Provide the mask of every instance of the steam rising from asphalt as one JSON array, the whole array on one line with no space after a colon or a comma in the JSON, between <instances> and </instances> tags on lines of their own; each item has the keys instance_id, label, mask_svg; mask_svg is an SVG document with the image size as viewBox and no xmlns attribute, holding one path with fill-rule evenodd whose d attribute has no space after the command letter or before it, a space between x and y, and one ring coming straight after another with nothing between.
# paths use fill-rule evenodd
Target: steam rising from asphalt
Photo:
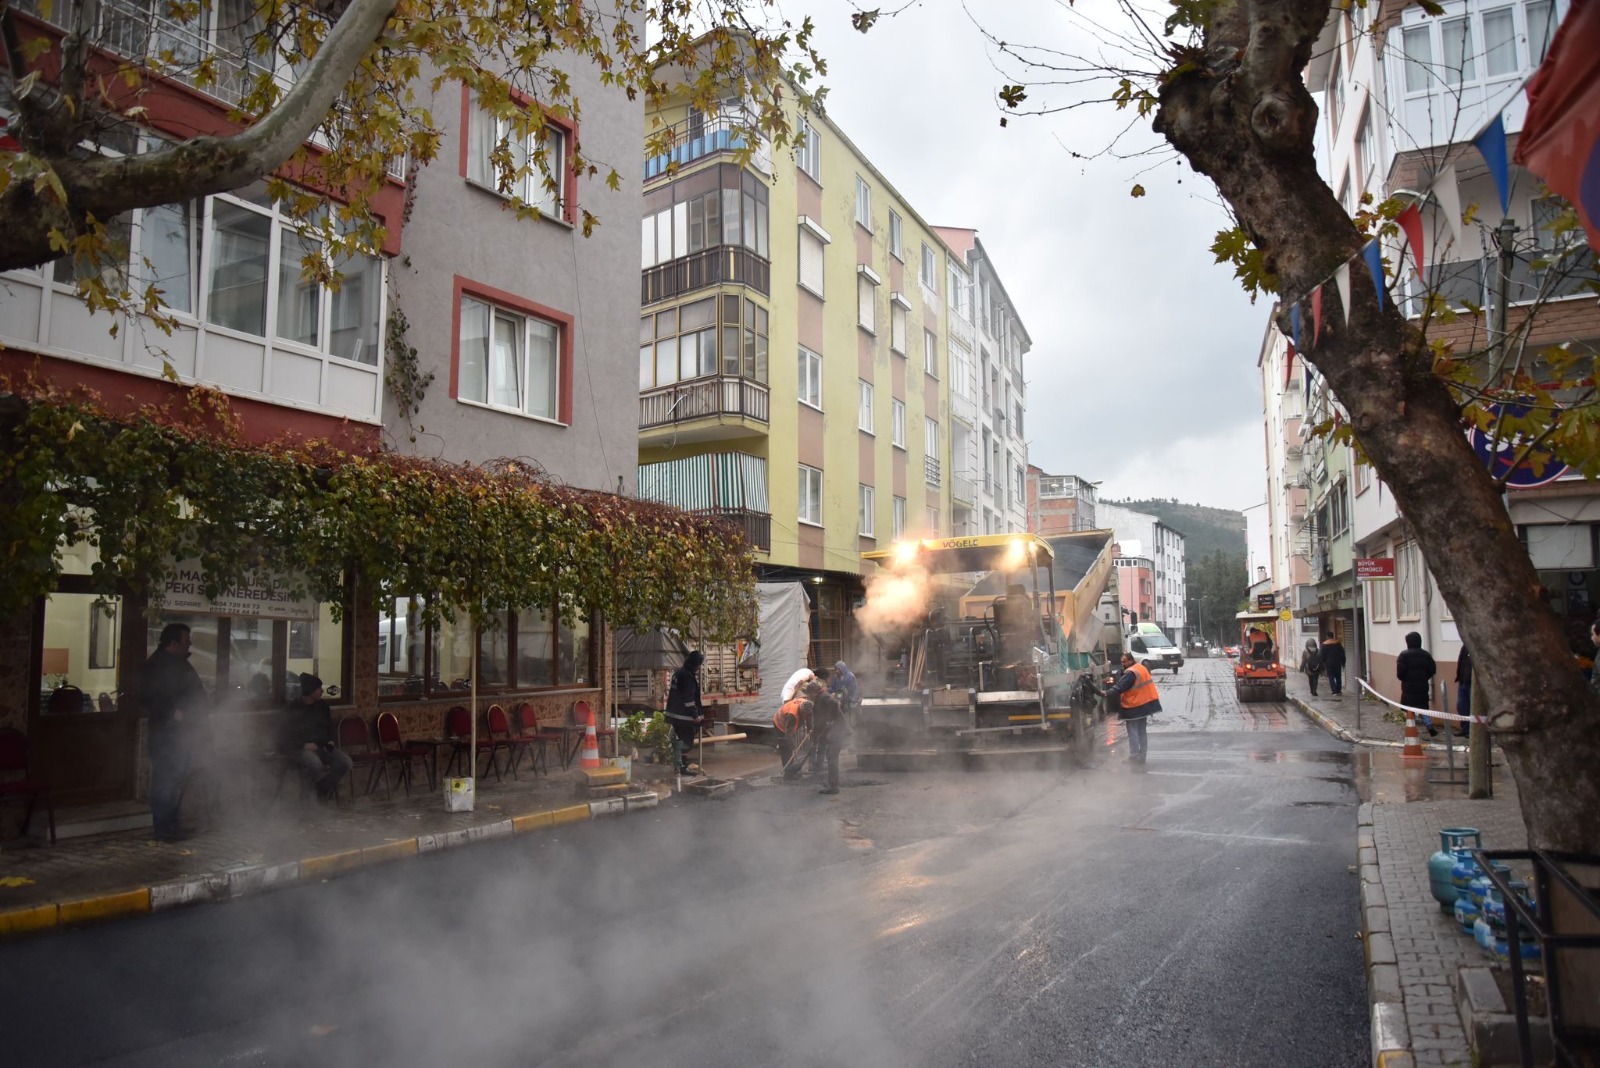
<instances>
[{"instance_id":1,"label":"steam rising from asphalt","mask_svg":"<svg viewBox=\"0 0 1600 1068\"><path fill-rule=\"evenodd\" d=\"M866 580L865 603L855 614L856 622L870 638L886 639L914 624L925 616L935 592L933 579L927 571L914 563L897 566L894 570L880 570Z\"/></svg>"}]
</instances>

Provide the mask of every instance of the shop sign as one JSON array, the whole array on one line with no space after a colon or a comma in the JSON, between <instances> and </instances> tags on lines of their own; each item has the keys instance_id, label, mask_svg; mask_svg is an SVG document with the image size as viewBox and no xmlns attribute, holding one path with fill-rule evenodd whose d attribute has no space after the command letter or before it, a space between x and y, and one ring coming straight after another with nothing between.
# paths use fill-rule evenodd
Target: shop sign
<instances>
[{"instance_id":1,"label":"shop sign","mask_svg":"<svg viewBox=\"0 0 1600 1068\"><path fill-rule=\"evenodd\" d=\"M1255 608L1259 611L1272 611L1276 609L1276 602L1275 595L1270 593L1256 595L1255 600Z\"/></svg>"},{"instance_id":2,"label":"shop sign","mask_svg":"<svg viewBox=\"0 0 1600 1068\"><path fill-rule=\"evenodd\" d=\"M216 597L208 599L205 594L206 575L198 559L180 562L168 575L163 586L165 611L223 616L254 617L314 622L317 618L317 603L310 598L299 599L292 597L286 583L279 577L253 577L253 581L220 589Z\"/></svg>"},{"instance_id":3,"label":"shop sign","mask_svg":"<svg viewBox=\"0 0 1600 1068\"><path fill-rule=\"evenodd\" d=\"M1395 577L1395 560L1391 558L1356 558L1353 562L1356 579L1391 579Z\"/></svg>"}]
</instances>

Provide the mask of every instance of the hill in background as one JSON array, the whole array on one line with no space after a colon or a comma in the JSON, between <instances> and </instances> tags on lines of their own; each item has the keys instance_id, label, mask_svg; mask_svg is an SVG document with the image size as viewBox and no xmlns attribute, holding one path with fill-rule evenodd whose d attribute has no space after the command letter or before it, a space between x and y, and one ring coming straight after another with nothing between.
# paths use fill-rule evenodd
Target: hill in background
<instances>
[{"instance_id":1,"label":"hill in background","mask_svg":"<svg viewBox=\"0 0 1600 1068\"><path fill-rule=\"evenodd\" d=\"M1246 523L1242 512L1194 504L1181 503L1175 500L1144 499L1108 502L1156 516L1166 524L1186 536L1186 558L1193 564L1219 550L1230 556L1244 557L1246 550Z\"/></svg>"}]
</instances>

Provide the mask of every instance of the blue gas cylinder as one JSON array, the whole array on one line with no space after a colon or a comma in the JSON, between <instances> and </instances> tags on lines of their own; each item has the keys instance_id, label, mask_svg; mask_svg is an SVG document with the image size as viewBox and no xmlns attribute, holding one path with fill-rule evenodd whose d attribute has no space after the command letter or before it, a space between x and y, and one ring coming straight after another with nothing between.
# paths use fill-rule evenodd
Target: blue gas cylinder
<instances>
[{"instance_id":1,"label":"blue gas cylinder","mask_svg":"<svg viewBox=\"0 0 1600 1068\"><path fill-rule=\"evenodd\" d=\"M1469 882L1469 894L1480 912L1482 911L1487 893L1494 885L1488 874L1481 872ZM1496 861L1491 863L1491 869L1509 880L1510 870L1509 865Z\"/></svg>"},{"instance_id":2,"label":"blue gas cylinder","mask_svg":"<svg viewBox=\"0 0 1600 1068\"><path fill-rule=\"evenodd\" d=\"M1486 954L1494 955L1497 941L1503 946L1505 942L1506 906L1498 888L1490 884L1484 894L1482 907L1478 917L1474 924L1474 940Z\"/></svg>"},{"instance_id":3,"label":"blue gas cylinder","mask_svg":"<svg viewBox=\"0 0 1600 1068\"><path fill-rule=\"evenodd\" d=\"M1480 910L1470 893L1471 881L1482 874L1475 858L1468 851L1458 851L1455 862L1452 867L1451 883L1457 895L1452 910L1456 922L1465 933L1472 934L1473 925Z\"/></svg>"},{"instance_id":4,"label":"blue gas cylinder","mask_svg":"<svg viewBox=\"0 0 1600 1068\"><path fill-rule=\"evenodd\" d=\"M1465 827L1440 829L1441 849L1431 855L1428 861L1428 869L1430 889L1442 911L1450 912L1458 895L1453 880L1453 868L1464 852L1473 848L1481 848L1481 833L1478 829Z\"/></svg>"},{"instance_id":5,"label":"blue gas cylinder","mask_svg":"<svg viewBox=\"0 0 1600 1068\"><path fill-rule=\"evenodd\" d=\"M1463 933L1470 935L1475 935L1475 925L1481 913L1478 906L1469 895L1464 894L1457 898L1453 909L1454 919Z\"/></svg>"}]
</instances>

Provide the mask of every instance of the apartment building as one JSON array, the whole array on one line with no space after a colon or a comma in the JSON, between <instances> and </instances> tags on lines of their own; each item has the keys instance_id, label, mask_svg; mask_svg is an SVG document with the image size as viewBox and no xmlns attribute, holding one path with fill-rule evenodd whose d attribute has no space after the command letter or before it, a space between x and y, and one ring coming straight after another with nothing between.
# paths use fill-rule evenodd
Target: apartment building
<instances>
[{"instance_id":1,"label":"apartment building","mask_svg":"<svg viewBox=\"0 0 1600 1068\"><path fill-rule=\"evenodd\" d=\"M822 115L797 116L803 136L794 154L774 154L764 144L744 153L736 106L712 115L679 105L650 118L672 128L672 151L644 160L638 435L640 495L739 523L755 548L762 578L801 580L811 597L812 666L829 664L853 654L852 606L865 594L860 554L906 536L936 536L1021 527L1023 481L1004 477L1002 464L1026 460L1020 440L1020 361L1029 344L974 231L932 227L838 126ZM1002 404L1017 406L999 425Z\"/></svg>"},{"instance_id":2,"label":"apartment building","mask_svg":"<svg viewBox=\"0 0 1600 1068\"><path fill-rule=\"evenodd\" d=\"M1120 505L1099 502L1095 511L1101 528L1114 530L1120 548L1119 557L1131 560L1147 560L1154 580L1153 615L1140 614L1141 621L1155 622L1180 646L1186 641L1188 632L1185 536L1155 516Z\"/></svg>"},{"instance_id":3,"label":"apartment building","mask_svg":"<svg viewBox=\"0 0 1600 1068\"><path fill-rule=\"evenodd\" d=\"M376 200L389 234L381 255L347 260L338 290L300 276L306 245L261 184L113 221L128 236L134 289L159 282L177 326L171 335L88 308L74 291L71 262L6 273L0 286L0 370L97 390L107 406L122 412L171 402L194 384L227 394L246 440L328 439L357 452L389 449L466 464L520 457L568 486L631 491L636 469L633 401L609 386L626 378L638 303L631 274L642 191L635 181L616 188L574 173L567 148L578 136L576 125L554 118L544 147L558 191L530 190L545 217L519 219L492 177L488 121L461 85L418 86L444 137L438 159L412 173L397 165ZM26 730L36 773L50 781L58 803L126 801L139 793L142 720L127 695L164 622L183 621L193 628L194 662L216 706L212 718L219 737L244 738L297 692L300 671L320 675L334 703L366 717L392 709L416 735L437 736L440 710L461 700L461 680L476 673L482 688L562 717L577 696L601 704L603 634L537 609L516 613L475 648L467 623L424 627L416 597L367 601L339 619L329 605L241 593L226 603L176 597L154 622L138 597L97 598L87 584L94 553L81 543L63 550L65 570L55 593L3 627L14 667L0 675L0 724ZM129 143L224 126L243 83L226 71L256 71L239 37L253 16L225 4L205 11L200 24L171 23L142 4L108 3L100 44L134 59L178 42L225 73L202 89L178 76L154 77L143 100L146 129L133 132ZM638 152L643 107L603 84L598 69L574 62L567 70L584 104L583 147L593 158L620 159ZM415 350L416 374L435 376L408 420L400 418L386 378L396 342ZM27 5L14 16L50 36L72 22L76 4ZM575 225L582 209L610 222L585 239ZM213 33L223 10L244 22Z\"/></svg>"},{"instance_id":4,"label":"apartment building","mask_svg":"<svg viewBox=\"0 0 1600 1068\"><path fill-rule=\"evenodd\" d=\"M953 287L958 274L964 275L967 294L950 332L952 446L955 469L969 476L952 488L953 532L959 534L1001 533L1028 529L1027 446L1024 434L1026 405L1023 359L1033 344L1000 280L999 273L975 230L939 226L936 230L960 259L949 267ZM971 482L971 497L958 495Z\"/></svg>"},{"instance_id":5,"label":"apartment building","mask_svg":"<svg viewBox=\"0 0 1600 1068\"><path fill-rule=\"evenodd\" d=\"M1099 529L1096 507L1099 484L1074 475L1051 475L1031 463L1026 470L1027 484L1028 530L1044 535Z\"/></svg>"},{"instance_id":6,"label":"apartment building","mask_svg":"<svg viewBox=\"0 0 1600 1068\"><path fill-rule=\"evenodd\" d=\"M1571 267L1572 237L1554 232L1559 206L1532 175L1511 165L1504 211L1499 186L1470 142L1498 115L1513 149L1527 112L1523 83L1540 62L1569 4L1564 0L1456 0L1434 18L1415 5L1335 11L1307 71L1308 86L1323 98L1329 176L1347 211L1356 212L1365 193L1377 202L1393 195L1420 200L1427 253L1420 276L1409 251L1396 244L1385 250L1389 263L1402 272L1395 293L1409 317L1420 319L1424 295L1434 291L1455 309L1495 308L1502 263L1506 269L1506 315L1513 335L1536 315L1526 334L1526 354L1560 342L1583 353L1600 350L1600 314L1587 287L1594 275ZM1287 476L1296 390L1277 385L1300 379L1269 330L1262 361L1269 443L1284 427L1284 467L1275 466L1269 444L1269 494L1286 504L1288 525L1274 536L1307 549L1304 560L1316 598L1296 606L1316 615L1323 633L1343 631L1355 662L1391 697L1399 696L1392 665L1407 632L1417 630L1442 667L1439 682L1453 681L1460 635L1386 487L1348 449L1304 441L1300 485ZM1553 475L1545 484L1508 492L1508 507L1540 574L1550 603L1565 620L1574 651L1588 653L1587 628L1600 594L1595 545L1600 502L1582 479ZM1487 318L1465 314L1453 323L1430 322L1429 337L1447 340L1463 355L1489 355L1497 339L1483 332ZM1455 167L1461 206L1470 217L1458 239L1432 186L1444 167ZM1344 571L1352 557L1393 559L1396 578L1360 583ZM1279 588L1300 585L1301 561L1293 552L1274 555ZM1335 410L1312 374L1307 425ZM1303 493L1311 526L1305 538L1294 528L1294 512Z\"/></svg>"}]
</instances>

